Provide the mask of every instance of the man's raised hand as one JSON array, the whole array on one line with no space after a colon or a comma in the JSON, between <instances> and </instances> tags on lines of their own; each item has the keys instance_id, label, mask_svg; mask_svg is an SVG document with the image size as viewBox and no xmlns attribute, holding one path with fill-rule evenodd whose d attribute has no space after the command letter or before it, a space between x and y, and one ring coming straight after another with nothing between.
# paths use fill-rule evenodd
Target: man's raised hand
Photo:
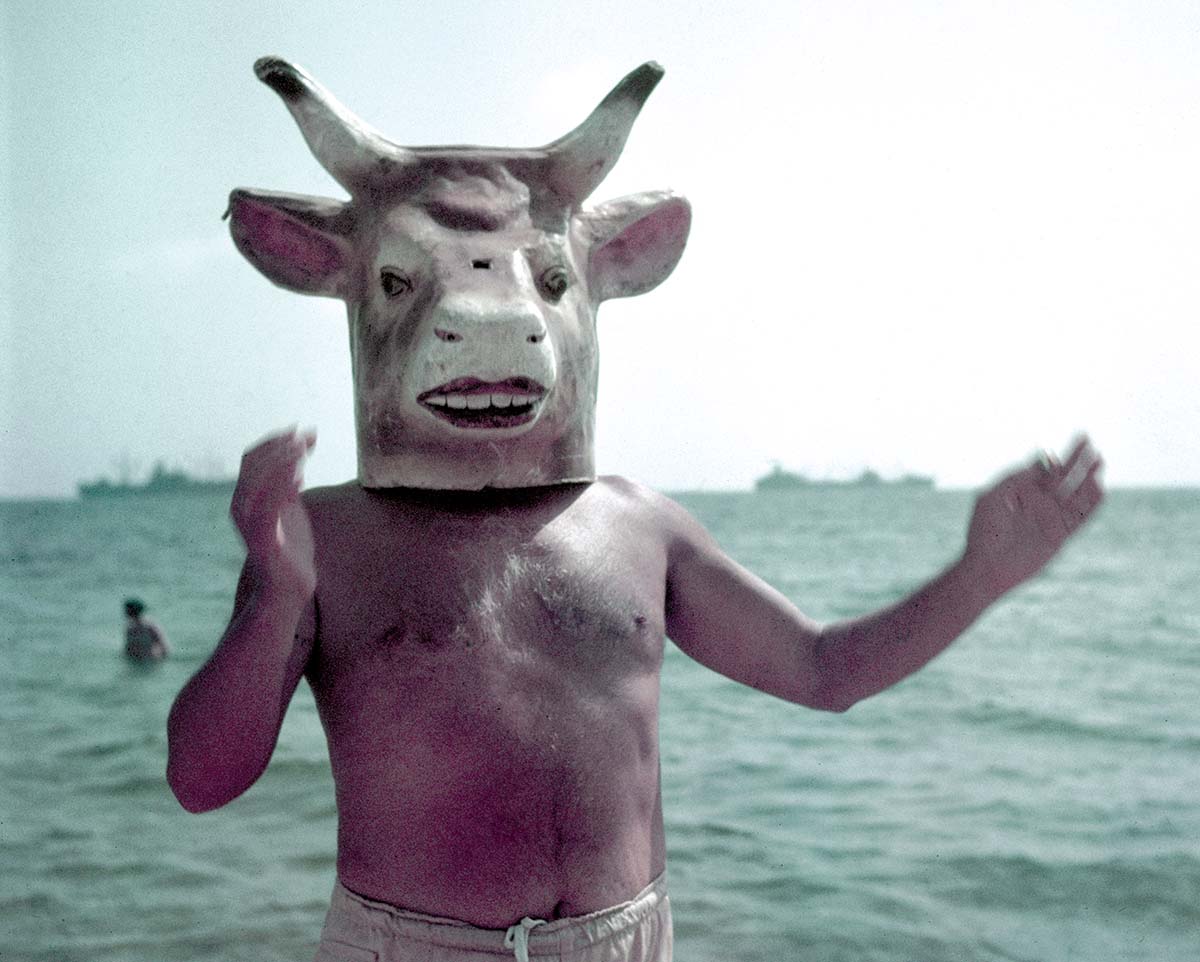
<instances>
[{"instance_id":1,"label":"man's raised hand","mask_svg":"<svg viewBox=\"0 0 1200 962\"><path fill-rule=\"evenodd\" d=\"M998 596L1038 573L1077 529L1090 517L1104 496L1097 474L1103 462L1086 437L1079 439L1064 462L1044 453L1030 465L1008 475L978 497L972 517L963 561L982 580L983 589Z\"/></svg>"},{"instance_id":2,"label":"man's raised hand","mask_svg":"<svg viewBox=\"0 0 1200 962\"><path fill-rule=\"evenodd\" d=\"M244 453L230 509L231 516L247 547L248 557L261 581L269 587L297 593L306 599L315 591L316 579L312 530L306 513L300 501L301 467L304 458L316 443L315 433L292 431L268 437Z\"/></svg>"}]
</instances>

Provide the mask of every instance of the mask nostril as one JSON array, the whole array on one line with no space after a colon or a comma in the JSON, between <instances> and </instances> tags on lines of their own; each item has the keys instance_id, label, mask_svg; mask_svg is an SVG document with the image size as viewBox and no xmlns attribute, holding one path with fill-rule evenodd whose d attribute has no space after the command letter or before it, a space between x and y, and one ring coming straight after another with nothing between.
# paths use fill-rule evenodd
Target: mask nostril
<instances>
[{"instance_id":1,"label":"mask nostril","mask_svg":"<svg viewBox=\"0 0 1200 962\"><path fill-rule=\"evenodd\" d=\"M457 342L462 340L462 335L458 333L440 328L435 328L434 334L441 340L447 342Z\"/></svg>"},{"instance_id":2,"label":"mask nostril","mask_svg":"<svg viewBox=\"0 0 1200 962\"><path fill-rule=\"evenodd\" d=\"M527 341L532 344L537 344L541 342L544 338L545 334L534 334L528 336Z\"/></svg>"},{"instance_id":3,"label":"mask nostril","mask_svg":"<svg viewBox=\"0 0 1200 962\"><path fill-rule=\"evenodd\" d=\"M472 267L475 269L490 269L491 265L491 259L476 259L472 261Z\"/></svg>"}]
</instances>

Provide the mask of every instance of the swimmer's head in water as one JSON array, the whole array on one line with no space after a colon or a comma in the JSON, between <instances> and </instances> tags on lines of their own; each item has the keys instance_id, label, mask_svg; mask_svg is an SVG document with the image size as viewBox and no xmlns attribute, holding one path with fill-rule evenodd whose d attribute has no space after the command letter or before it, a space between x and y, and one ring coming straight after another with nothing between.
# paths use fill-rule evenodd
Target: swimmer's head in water
<instances>
[{"instance_id":1,"label":"swimmer's head in water","mask_svg":"<svg viewBox=\"0 0 1200 962\"><path fill-rule=\"evenodd\" d=\"M136 598L127 598L124 603L124 611L127 616L135 619L141 616L145 609L145 604L140 600Z\"/></svg>"},{"instance_id":2,"label":"swimmer's head in water","mask_svg":"<svg viewBox=\"0 0 1200 962\"><path fill-rule=\"evenodd\" d=\"M531 486L595 478L593 442L598 363L595 318L600 301L647 292L668 276L682 253L691 220L686 200L667 191L637 194L584 210L582 204L615 163L638 113L663 71L646 63L623 79L578 128L542 148L399 147L365 125L301 69L277 58L264 58L255 65L256 74L284 100L316 158L350 195L349 201L240 189L232 192L229 209L233 239L245 257L274 283L296 292L342 298L348 307L357 432L359 481L366 486L453 489Z\"/></svg>"}]
</instances>

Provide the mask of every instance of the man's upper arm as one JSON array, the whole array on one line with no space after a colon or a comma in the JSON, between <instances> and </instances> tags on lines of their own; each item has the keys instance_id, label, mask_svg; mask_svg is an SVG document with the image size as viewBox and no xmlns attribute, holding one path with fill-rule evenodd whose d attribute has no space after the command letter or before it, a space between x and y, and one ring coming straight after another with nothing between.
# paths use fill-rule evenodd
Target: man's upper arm
<instances>
[{"instance_id":1,"label":"man's upper arm","mask_svg":"<svg viewBox=\"0 0 1200 962\"><path fill-rule=\"evenodd\" d=\"M682 508L664 498L665 523L669 536L666 616L667 634L684 653L718 673L761 691L802 704L822 708L815 666L821 626L801 613L786 597L727 556L708 532Z\"/></svg>"}]
</instances>

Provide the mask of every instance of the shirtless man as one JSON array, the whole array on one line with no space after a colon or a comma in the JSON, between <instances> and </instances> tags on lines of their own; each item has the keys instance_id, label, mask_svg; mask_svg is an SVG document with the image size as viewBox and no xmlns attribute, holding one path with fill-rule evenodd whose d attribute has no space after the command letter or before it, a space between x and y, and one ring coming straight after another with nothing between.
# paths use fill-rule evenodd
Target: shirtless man
<instances>
[{"instance_id":1,"label":"shirtless man","mask_svg":"<svg viewBox=\"0 0 1200 962\"><path fill-rule=\"evenodd\" d=\"M649 63L628 74L578 128L544 148L399 147L365 126L302 70L277 58L263 58L255 71L284 100L318 159L351 196L349 201L243 189L230 196L233 241L254 266L281 287L347 302L360 462L357 481L300 493L299 468L315 436L290 431L257 445L244 457L231 513L248 549L230 624L212 656L181 692L170 714L168 780L191 812L219 808L251 786L269 763L289 700L303 675L314 694L329 746L338 805L337 880L317 959L439 962L548 956L571 962L667 962L672 946L659 776L658 695L665 636L709 668L772 695L816 709L840 711L906 677L942 650L995 599L1039 570L1099 503L1098 458L1085 440L1060 464L1049 459L1015 472L979 498L962 557L909 599L862 619L822 627L725 555L700 526L673 502L626 480L595 475L593 446L597 367L596 309L602 300L645 293L667 277L683 251L691 218L686 200L668 191L648 191L585 209L583 202L614 163L636 114L663 71Z\"/></svg>"},{"instance_id":2,"label":"shirtless man","mask_svg":"<svg viewBox=\"0 0 1200 962\"><path fill-rule=\"evenodd\" d=\"M299 493L298 468L314 436L289 433L266 440L245 455L231 511L248 551L230 626L210 660L180 694L170 716L170 784L185 807L197 812L221 806L248 789L268 765L290 697L303 674L312 688L329 743L339 816L337 872L340 886L367 900L492 931L518 927L522 918L565 920L637 900L665 870L657 733L659 681L665 635L697 661L738 682L806 707L839 712L905 678L944 649L1002 594L1039 572L1100 502L1099 459L1084 439L1061 464L1047 459L1009 475L978 498L961 558L912 596L865 618L821 626L725 555L698 523L674 502L629 481L609 476L590 483L470 493L363 490L356 482ZM579 959L670 958L668 918L644 938L668 943L649 954L579 955ZM540 932L525 926L536 954ZM506 954L500 930L492 949Z\"/></svg>"}]
</instances>

